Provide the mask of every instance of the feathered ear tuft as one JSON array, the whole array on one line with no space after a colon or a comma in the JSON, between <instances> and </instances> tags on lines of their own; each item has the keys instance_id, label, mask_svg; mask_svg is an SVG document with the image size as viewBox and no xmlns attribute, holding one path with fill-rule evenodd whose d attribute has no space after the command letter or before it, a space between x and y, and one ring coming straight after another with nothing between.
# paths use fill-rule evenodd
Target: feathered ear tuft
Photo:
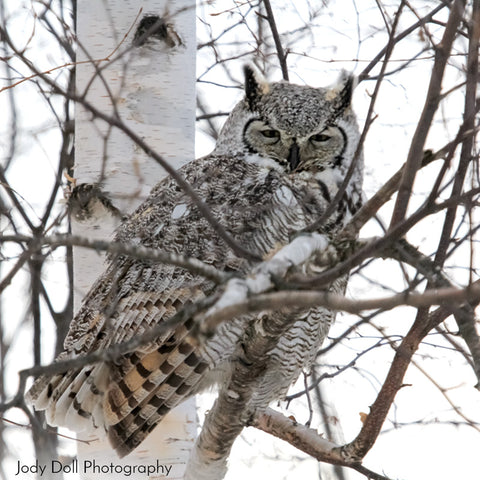
<instances>
[{"instance_id":1,"label":"feathered ear tuft","mask_svg":"<svg viewBox=\"0 0 480 480\"><path fill-rule=\"evenodd\" d=\"M258 103L261 97L266 94L269 90L269 84L249 65L244 65L245 85L245 92L247 101L250 109L255 110Z\"/></svg>"},{"instance_id":2,"label":"feathered ear tuft","mask_svg":"<svg viewBox=\"0 0 480 480\"><path fill-rule=\"evenodd\" d=\"M339 79L335 86L330 89L328 93L328 99L335 104L335 110L337 115L339 115L351 105L352 98L354 90L357 84L357 78L351 74L345 71L342 71Z\"/></svg>"}]
</instances>

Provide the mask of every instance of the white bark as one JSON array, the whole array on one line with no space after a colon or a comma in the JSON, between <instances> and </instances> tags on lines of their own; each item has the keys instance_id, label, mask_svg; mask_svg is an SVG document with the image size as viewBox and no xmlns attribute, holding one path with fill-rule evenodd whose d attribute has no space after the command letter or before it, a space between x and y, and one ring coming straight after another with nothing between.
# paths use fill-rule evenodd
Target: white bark
<instances>
[{"instance_id":1,"label":"white bark","mask_svg":"<svg viewBox=\"0 0 480 480\"><path fill-rule=\"evenodd\" d=\"M104 81L111 91L111 95L98 75L94 78L95 67L89 62L77 66L77 93L82 94L87 90L86 98L98 108L111 114L115 103L122 119L177 168L194 158L195 78L195 4L193 0L148 0L140 3L134 0L106 0L94 2L79 0L77 15L77 29L80 46L77 61L104 59L120 45L110 59L121 53L126 53L102 71ZM74 176L78 184L102 182L101 188L123 213L131 212L145 197L151 188L164 174L163 170L120 132L97 120L93 121L90 115L78 106L76 115L75 166ZM137 450L123 460L118 459L106 440L93 441L90 445L79 444L79 470L83 479L98 478L99 472L82 472L83 461L96 459L97 464L130 465L163 465L168 472L168 478L182 478L185 464L196 432L195 407L193 400L172 412ZM87 249L76 248L74 254L76 309L90 286L103 268L103 261L98 254ZM144 15L156 15L167 20L170 38L166 41L156 38L137 48L132 43L136 29ZM108 238L119 221L104 211L82 223L73 221L73 233L94 238ZM141 473L131 474L130 479L158 478L163 473L159 471L151 476ZM119 474L100 473L103 479L119 478ZM133 25L132 30L124 41L124 36ZM103 68L107 62L99 62L98 67Z\"/></svg>"}]
</instances>

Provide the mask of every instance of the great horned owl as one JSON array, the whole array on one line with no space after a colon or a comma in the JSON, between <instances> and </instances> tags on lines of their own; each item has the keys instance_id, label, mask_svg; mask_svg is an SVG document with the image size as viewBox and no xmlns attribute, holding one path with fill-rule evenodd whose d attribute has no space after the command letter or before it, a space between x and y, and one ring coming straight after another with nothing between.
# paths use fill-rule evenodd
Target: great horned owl
<instances>
[{"instance_id":1,"label":"great horned owl","mask_svg":"<svg viewBox=\"0 0 480 480\"><path fill-rule=\"evenodd\" d=\"M233 238L259 258L266 258L321 217L339 189L352 162L359 138L355 117L351 109L352 79L345 77L335 88L314 88L282 82L270 83L260 80L250 67L245 67L245 97L236 106L225 123L213 152L182 167L180 172ZM187 318L180 326L110 364L100 363L51 377L39 377L27 395L36 409L45 410L48 423L80 431L96 428L105 430L112 445L122 457L139 445L170 410L189 396L213 384L220 389L226 384L247 328L258 316L251 314L223 323L211 337L199 343L192 335L193 319ZM211 281L180 268L121 255L110 257L105 271L94 284L72 322L59 359L68 359L126 341L169 318L185 306L212 294L217 287ZM115 241L156 248L197 258L220 269L245 274L253 268L253 262L236 256L199 212L196 206L170 177L156 185L147 199L116 231ZM295 315L296 319L267 358L264 372L252 401L252 408L265 408L270 402L282 398L303 369L310 365L335 316L334 312L319 307L306 310L271 312L262 315ZM334 213L318 230L329 235L340 228L361 204L362 157L358 154L354 171L345 193ZM337 281L331 288L338 291L344 288L345 282Z\"/></svg>"}]
</instances>

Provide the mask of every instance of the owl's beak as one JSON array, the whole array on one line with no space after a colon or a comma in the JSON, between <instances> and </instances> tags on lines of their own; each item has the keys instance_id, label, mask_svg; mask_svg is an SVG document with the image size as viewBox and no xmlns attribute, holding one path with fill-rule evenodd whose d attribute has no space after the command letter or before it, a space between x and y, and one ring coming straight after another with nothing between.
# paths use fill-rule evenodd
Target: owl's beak
<instances>
[{"instance_id":1,"label":"owl's beak","mask_svg":"<svg viewBox=\"0 0 480 480\"><path fill-rule=\"evenodd\" d=\"M292 171L296 169L300 162L300 154L299 147L295 141L294 142L290 148L288 156L288 162L290 166L290 170Z\"/></svg>"}]
</instances>

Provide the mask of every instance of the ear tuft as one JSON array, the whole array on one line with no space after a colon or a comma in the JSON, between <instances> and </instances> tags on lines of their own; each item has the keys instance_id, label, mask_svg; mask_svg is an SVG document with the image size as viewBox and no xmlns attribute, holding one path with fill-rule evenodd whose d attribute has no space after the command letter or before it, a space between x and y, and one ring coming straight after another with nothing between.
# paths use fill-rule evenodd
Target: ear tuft
<instances>
[{"instance_id":1,"label":"ear tuft","mask_svg":"<svg viewBox=\"0 0 480 480\"><path fill-rule=\"evenodd\" d=\"M267 82L261 78L259 74L249 65L244 65L245 85L245 92L247 101L249 106L251 110L255 110L258 103L261 97L269 91L269 86Z\"/></svg>"},{"instance_id":2,"label":"ear tuft","mask_svg":"<svg viewBox=\"0 0 480 480\"><path fill-rule=\"evenodd\" d=\"M327 94L327 100L333 103L334 115L335 116L341 115L351 104L354 89L357 83L357 78L351 74L343 70L338 81L332 88L330 88Z\"/></svg>"},{"instance_id":3,"label":"ear tuft","mask_svg":"<svg viewBox=\"0 0 480 480\"><path fill-rule=\"evenodd\" d=\"M352 100L353 92L356 87L358 83L358 79L353 75L345 71L342 71L339 81L339 83L342 87L339 93L339 99L341 99L345 107L343 108L350 106Z\"/></svg>"}]
</instances>

